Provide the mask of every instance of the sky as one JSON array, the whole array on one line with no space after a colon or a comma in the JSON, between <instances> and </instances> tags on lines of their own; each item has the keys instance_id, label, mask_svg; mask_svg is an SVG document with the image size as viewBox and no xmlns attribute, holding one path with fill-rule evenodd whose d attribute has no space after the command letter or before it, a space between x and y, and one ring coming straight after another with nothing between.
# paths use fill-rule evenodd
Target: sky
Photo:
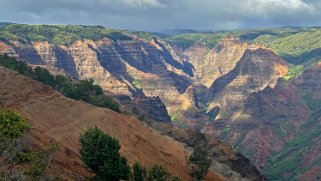
<instances>
[{"instance_id":1,"label":"sky","mask_svg":"<svg viewBox=\"0 0 321 181\"><path fill-rule=\"evenodd\" d=\"M289 26L321 26L321 0L0 0L0 22L9 22L33 24L71 24L94 25L102 25L109 28L150 31L156 31L172 29L183 29L206 30L210 31L274 27Z\"/></svg>"}]
</instances>

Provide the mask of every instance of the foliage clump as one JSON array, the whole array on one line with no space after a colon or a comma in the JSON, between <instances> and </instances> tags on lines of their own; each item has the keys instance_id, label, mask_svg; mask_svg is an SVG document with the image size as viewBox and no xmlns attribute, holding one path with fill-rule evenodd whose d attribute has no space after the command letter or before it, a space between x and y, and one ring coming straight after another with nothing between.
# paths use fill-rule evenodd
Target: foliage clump
<instances>
[{"instance_id":1,"label":"foliage clump","mask_svg":"<svg viewBox=\"0 0 321 181\"><path fill-rule=\"evenodd\" d=\"M212 161L208 156L208 155L207 151L203 148L199 146L197 146L194 150L191 156L187 159L187 163L189 167L189 172L190 176L194 178L195 180L200 181L202 180L209 170Z\"/></svg>"},{"instance_id":2,"label":"foliage clump","mask_svg":"<svg viewBox=\"0 0 321 181\"><path fill-rule=\"evenodd\" d=\"M84 134L80 136L80 140L81 146L80 152L81 158L86 166L96 174L95 179L98 180L103 180L118 181L119 179L128 180L129 178L130 168L127 163L126 157L121 156L119 152L120 148L119 142L115 139L104 133L96 127L92 128L89 128Z\"/></svg>"},{"instance_id":3,"label":"foliage clump","mask_svg":"<svg viewBox=\"0 0 321 181\"><path fill-rule=\"evenodd\" d=\"M102 180L117 181L120 179L124 180L141 181L180 181L179 177L173 176L162 166L156 164L150 167L145 167L141 165L137 162L133 165L132 170L128 164L126 158L120 155L119 151L121 147L118 141L114 138L106 134L102 131L96 127L88 129L85 133L80 136L80 142L81 146L80 151L80 155L86 167L90 169L95 175L94 180Z\"/></svg>"},{"instance_id":4,"label":"foliage clump","mask_svg":"<svg viewBox=\"0 0 321 181\"><path fill-rule=\"evenodd\" d=\"M16 142L18 138L20 138L24 134L26 130L30 128L31 127L27 124L26 124L24 119L16 112L9 109L1 109L0 112L0 142L2 143L7 141L10 142Z\"/></svg>"}]
</instances>

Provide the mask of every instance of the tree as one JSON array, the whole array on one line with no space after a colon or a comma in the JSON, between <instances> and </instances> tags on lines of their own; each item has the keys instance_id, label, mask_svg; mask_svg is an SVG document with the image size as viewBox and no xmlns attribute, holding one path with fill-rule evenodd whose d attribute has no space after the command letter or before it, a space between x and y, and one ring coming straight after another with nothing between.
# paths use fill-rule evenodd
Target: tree
<instances>
[{"instance_id":1,"label":"tree","mask_svg":"<svg viewBox=\"0 0 321 181\"><path fill-rule=\"evenodd\" d=\"M96 180L101 180L118 181L119 179L128 180L130 171L130 167L129 167L125 158L120 155L119 151L121 147L120 146L119 142L115 139L104 133L96 127L92 128L89 128L84 134L80 136L80 141L81 145L80 152L81 158L87 167L93 171L96 175Z\"/></svg>"},{"instance_id":2,"label":"tree","mask_svg":"<svg viewBox=\"0 0 321 181\"><path fill-rule=\"evenodd\" d=\"M0 165L6 166L5 170L0 170L1 174L0 176L0 180L7 180L18 179L19 175L13 175L13 169L18 163L25 161L21 157L22 151L24 148L24 141L23 136L26 131L30 128L30 125L26 124L24 119L17 113L11 110L7 109L0 109L0 155L3 159Z\"/></svg>"},{"instance_id":3,"label":"tree","mask_svg":"<svg viewBox=\"0 0 321 181\"><path fill-rule=\"evenodd\" d=\"M199 146L195 148L191 156L187 159L187 163L189 168L189 175L198 181L201 181L207 173L211 164L211 160L212 159L208 158L208 154L206 150L203 148Z\"/></svg>"},{"instance_id":4,"label":"tree","mask_svg":"<svg viewBox=\"0 0 321 181\"><path fill-rule=\"evenodd\" d=\"M26 130L30 128L30 126L29 125L25 123L24 119L17 113L11 110L7 109L0 109L0 142L8 141L13 142L14 142L24 134Z\"/></svg>"},{"instance_id":5,"label":"tree","mask_svg":"<svg viewBox=\"0 0 321 181\"><path fill-rule=\"evenodd\" d=\"M43 83L52 87L56 86L55 85L55 78L48 70L41 67L36 67L33 72L33 79L37 80Z\"/></svg>"},{"instance_id":6,"label":"tree","mask_svg":"<svg viewBox=\"0 0 321 181\"><path fill-rule=\"evenodd\" d=\"M148 174L148 176L147 180L150 181L165 181L169 179L170 179L171 174L167 172L167 170L163 167L160 165L154 165L149 169Z\"/></svg>"},{"instance_id":7,"label":"tree","mask_svg":"<svg viewBox=\"0 0 321 181\"><path fill-rule=\"evenodd\" d=\"M146 169L137 162L135 162L135 164L133 166L133 173L134 181L144 181L144 177L146 174Z\"/></svg>"}]
</instances>

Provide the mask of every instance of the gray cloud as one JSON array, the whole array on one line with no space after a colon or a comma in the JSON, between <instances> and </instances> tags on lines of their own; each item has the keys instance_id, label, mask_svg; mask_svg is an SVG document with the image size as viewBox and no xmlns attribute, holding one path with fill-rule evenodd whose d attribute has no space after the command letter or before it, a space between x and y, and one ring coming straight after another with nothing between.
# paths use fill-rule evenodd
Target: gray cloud
<instances>
[{"instance_id":1,"label":"gray cloud","mask_svg":"<svg viewBox=\"0 0 321 181\"><path fill-rule=\"evenodd\" d=\"M267 27L276 26L321 26L321 4L320 0L244 0L240 1L232 0L136 0L0 0L0 21L8 21L22 23L47 24L76 24L103 25L107 27L126 29L147 30L151 31L164 29L183 28L206 30L249 28Z\"/></svg>"}]
</instances>

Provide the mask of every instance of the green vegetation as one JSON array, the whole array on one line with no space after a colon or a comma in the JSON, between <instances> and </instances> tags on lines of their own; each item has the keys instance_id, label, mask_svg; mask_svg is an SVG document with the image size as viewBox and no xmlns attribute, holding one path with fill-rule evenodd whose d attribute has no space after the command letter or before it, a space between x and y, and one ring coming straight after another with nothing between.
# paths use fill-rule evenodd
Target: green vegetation
<instances>
[{"instance_id":1,"label":"green vegetation","mask_svg":"<svg viewBox=\"0 0 321 181\"><path fill-rule=\"evenodd\" d=\"M317 59L318 61L321 57L321 52L320 54L321 44L321 29L315 28L308 29L303 29L299 32L292 34L288 36L277 38L272 37L268 40L265 36L264 43L277 52L280 56L284 58L291 63L296 65L300 64ZM262 40L259 36L256 40Z\"/></svg>"},{"instance_id":2,"label":"green vegetation","mask_svg":"<svg viewBox=\"0 0 321 181\"><path fill-rule=\"evenodd\" d=\"M153 166L149 168L144 168L146 167L142 166L137 162L133 165L133 181L180 181L180 178L176 176L173 176L169 173L168 173L166 169L160 165L153 165Z\"/></svg>"},{"instance_id":3,"label":"green vegetation","mask_svg":"<svg viewBox=\"0 0 321 181\"><path fill-rule=\"evenodd\" d=\"M156 35L148 32L138 31L132 31L134 32L130 32L130 34L135 35L135 36L145 40L150 41L150 40L159 38L160 37Z\"/></svg>"},{"instance_id":4,"label":"green vegetation","mask_svg":"<svg viewBox=\"0 0 321 181\"><path fill-rule=\"evenodd\" d=\"M96 127L90 128L82 135L80 137L81 148L80 151L81 158L86 166L96 174L95 180L103 180L118 181L119 179L128 180L130 172L130 167L128 166L126 158L120 155L119 151L121 147L120 146L119 142L115 139L104 133Z\"/></svg>"},{"instance_id":5,"label":"green vegetation","mask_svg":"<svg viewBox=\"0 0 321 181\"><path fill-rule=\"evenodd\" d=\"M146 169L137 162L135 162L135 164L133 166L133 180L136 181L144 181L144 179L146 176Z\"/></svg>"},{"instance_id":6,"label":"green vegetation","mask_svg":"<svg viewBox=\"0 0 321 181\"><path fill-rule=\"evenodd\" d=\"M0 156L2 161L0 169L0 180L43 180L45 178L43 174L48 165L50 161L50 156L57 148L56 146L52 146L52 148L48 150L41 149L34 151L29 150L26 144L25 133L31 128L20 115L16 112L9 109L0 109ZM19 171L15 170L15 167L20 164L24 164L29 162L30 166L30 169Z\"/></svg>"},{"instance_id":7,"label":"green vegetation","mask_svg":"<svg viewBox=\"0 0 321 181\"><path fill-rule=\"evenodd\" d=\"M52 88L61 93L65 96L73 99L80 100L90 103L97 106L105 108L109 108L115 111L120 112L118 104L113 100L109 97L105 95L101 87L93 84L95 83L91 80L81 80L77 82L74 82L70 79L64 76L59 75L55 76L51 74L48 70L40 67L33 69L23 62L6 56L0 56L0 65L9 69L16 71L33 79L41 82L52 87Z\"/></svg>"},{"instance_id":8,"label":"green vegetation","mask_svg":"<svg viewBox=\"0 0 321 181\"><path fill-rule=\"evenodd\" d=\"M187 159L187 163L189 167L189 173L191 177L198 181L201 181L207 173L210 167L212 161L211 160L208 156L207 150L206 150L202 147L199 146L195 148L191 156Z\"/></svg>"},{"instance_id":9,"label":"green vegetation","mask_svg":"<svg viewBox=\"0 0 321 181\"><path fill-rule=\"evenodd\" d=\"M104 180L117 181L120 179L124 180L143 181L179 181L179 178L171 175L165 168L160 165L154 165L150 168L146 168L142 166L137 162L133 165L133 173L132 173L125 157L121 156L119 152L120 148L121 148L119 142L115 139L104 133L96 127L92 128L89 128L84 134L80 136L80 141L81 145L80 152L81 158L86 166L95 173L94 180Z\"/></svg>"},{"instance_id":10,"label":"green vegetation","mask_svg":"<svg viewBox=\"0 0 321 181\"><path fill-rule=\"evenodd\" d=\"M292 66L289 68L287 73L284 78L286 79L284 80L289 80L296 77L302 73L304 71L305 67L302 65L298 65L296 66Z\"/></svg>"},{"instance_id":11,"label":"green vegetation","mask_svg":"<svg viewBox=\"0 0 321 181\"><path fill-rule=\"evenodd\" d=\"M171 174L167 172L165 168L164 168L160 165L153 165L152 167L148 169L148 173L147 178L148 181L165 181L172 180L171 178Z\"/></svg>"},{"instance_id":12,"label":"green vegetation","mask_svg":"<svg viewBox=\"0 0 321 181\"><path fill-rule=\"evenodd\" d=\"M138 79L133 79L133 84L139 89L143 88L142 87L142 81Z\"/></svg>"},{"instance_id":13,"label":"green vegetation","mask_svg":"<svg viewBox=\"0 0 321 181\"><path fill-rule=\"evenodd\" d=\"M209 48L211 48L215 46L223 37L227 35L227 33L196 33L192 34L184 34L178 35L171 37L167 38L166 40L173 45L180 48L185 49L195 44L201 44L206 46Z\"/></svg>"},{"instance_id":14,"label":"green vegetation","mask_svg":"<svg viewBox=\"0 0 321 181\"><path fill-rule=\"evenodd\" d=\"M16 179L22 177L19 175L14 175L13 172L14 167L22 161L21 156L22 150L20 145L23 141L23 137L25 133L30 127L30 125L26 124L24 119L16 112L8 109L0 109L0 154L1 160L4 160L4 162L0 164L4 167L0 167L0 180L11 180Z\"/></svg>"},{"instance_id":15,"label":"green vegetation","mask_svg":"<svg viewBox=\"0 0 321 181\"><path fill-rule=\"evenodd\" d=\"M28 162L31 163L31 168L23 173L25 175L31 178L36 181L47 180L46 176L44 175L45 171L49 164L52 160L52 155L57 151L58 147L54 144L53 144L47 149L39 149L34 151L28 152L24 152L23 154L29 159L24 162Z\"/></svg>"},{"instance_id":16,"label":"green vegetation","mask_svg":"<svg viewBox=\"0 0 321 181\"><path fill-rule=\"evenodd\" d=\"M31 127L29 125L25 123L25 121L18 113L8 109L1 109L0 112L0 143L11 142L16 142L20 137L24 135L25 131Z\"/></svg>"},{"instance_id":17,"label":"green vegetation","mask_svg":"<svg viewBox=\"0 0 321 181\"><path fill-rule=\"evenodd\" d=\"M93 26L71 25L37 25L15 24L7 24L0 27L0 40L4 41L13 40L18 40L24 42L47 41L56 45L68 45L78 40L89 39L97 40L106 37L113 40L130 40L133 38L128 31L109 29L107 29L101 26Z\"/></svg>"}]
</instances>

